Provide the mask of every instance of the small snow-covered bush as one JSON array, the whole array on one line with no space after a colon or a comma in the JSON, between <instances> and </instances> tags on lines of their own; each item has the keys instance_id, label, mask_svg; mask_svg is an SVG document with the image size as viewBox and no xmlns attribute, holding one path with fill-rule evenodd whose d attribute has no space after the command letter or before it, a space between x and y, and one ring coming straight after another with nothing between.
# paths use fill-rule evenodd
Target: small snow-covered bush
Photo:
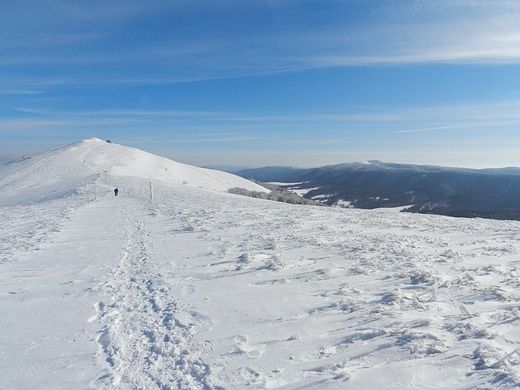
<instances>
[{"instance_id":1,"label":"small snow-covered bush","mask_svg":"<svg viewBox=\"0 0 520 390\"><path fill-rule=\"evenodd\" d=\"M295 204L315 205L324 206L324 204L311 200L306 199L300 196L295 193L285 190L275 185L263 183L259 183L263 186L272 191L269 193L245 190L247 189L237 187L229 189L228 192L233 194L274 201Z\"/></svg>"}]
</instances>

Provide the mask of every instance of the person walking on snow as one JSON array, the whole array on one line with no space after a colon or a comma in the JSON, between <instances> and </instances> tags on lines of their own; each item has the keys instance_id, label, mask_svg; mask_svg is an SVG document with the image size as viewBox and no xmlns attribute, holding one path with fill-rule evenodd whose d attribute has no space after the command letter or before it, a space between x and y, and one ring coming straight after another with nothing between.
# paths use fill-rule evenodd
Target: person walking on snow
<instances>
[{"instance_id":1,"label":"person walking on snow","mask_svg":"<svg viewBox=\"0 0 520 390\"><path fill-rule=\"evenodd\" d=\"M118 196L119 191L118 188L115 188L114 191L115 196Z\"/></svg>"}]
</instances>

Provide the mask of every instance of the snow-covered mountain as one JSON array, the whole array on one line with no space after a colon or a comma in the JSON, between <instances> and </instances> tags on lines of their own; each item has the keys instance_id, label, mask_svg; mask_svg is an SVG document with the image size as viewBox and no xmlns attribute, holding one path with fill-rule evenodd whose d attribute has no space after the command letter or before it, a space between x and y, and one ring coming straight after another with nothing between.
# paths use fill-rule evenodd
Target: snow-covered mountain
<instances>
[{"instance_id":1,"label":"snow-covered mountain","mask_svg":"<svg viewBox=\"0 0 520 390\"><path fill-rule=\"evenodd\" d=\"M490 169L480 170L394 163L377 161L364 162L341 164L309 169L302 169L282 167L269 167L239 171L235 173L246 178L268 182L273 181L277 182L292 183L284 187L297 191L308 199L318 200L329 205L346 205L357 208L370 209L385 207L402 207L407 206L406 211L454 216L520 220L520 168Z\"/></svg>"},{"instance_id":2,"label":"snow-covered mountain","mask_svg":"<svg viewBox=\"0 0 520 390\"><path fill-rule=\"evenodd\" d=\"M266 191L266 189L247 180L231 174L214 170L195 167L183 164L136 149L105 141L95 138L91 138L26 159L0 167L0 191L2 198L0 205L11 204L25 204L40 200L61 196L72 191L77 191L83 186L89 184L98 179L102 181L106 179L117 186L117 177L130 177L169 183L176 183L214 191L225 191L234 187L240 187L252 191Z\"/></svg>"},{"instance_id":3,"label":"snow-covered mountain","mask_svg":"<svg viewBox=\"0 0 520 390\"><path fill-rule=\"evenodd\" d=\"M402 213L390 209L362 210L284 204L229 194L225 188L251 186L248 182L215 172L189 167L135 150L97 140L88 140L0 168L0 390L79 389L375 389L511 389L520 386L520 301L519 284L520 222L473 219ZM122 190L117 198L112 191L116 186ZM149 182L153 182L153 198L149 192Z\"/></svg>"}]
</instances>

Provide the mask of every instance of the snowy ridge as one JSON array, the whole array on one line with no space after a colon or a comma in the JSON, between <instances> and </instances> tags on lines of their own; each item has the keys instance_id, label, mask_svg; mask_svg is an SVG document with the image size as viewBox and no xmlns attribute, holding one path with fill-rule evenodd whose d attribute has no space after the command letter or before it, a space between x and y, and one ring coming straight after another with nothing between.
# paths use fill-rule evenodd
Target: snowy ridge
<instances>
[{"instance_id":1,"label":"snowy ridge","mask_svg":"<svg viewBox=\"0 0 520 390\"><path fill-rule=\"evenodd\" d=\"M148 177L106 173L77 186L71 173L68 190L65 171L57 182L62 192L51 193L37 175L23 174L36 182L23 185L19 170L11 176L2 176L3 183L13 182L22 193L24 188L34 188L27 204L9 205L17 191L0 193L0 305L0 388L8 390L143 389L151 390L332 389L443 389L447 390L512 389L520 386L520 242L520 222L440 217L400 213L395 210L372 211L292 205L242 197L167 180L154 180L153 202L148 195ZM76 166L83 179L95 172L80 161ZM90 145L86 161L101 161ZM63 168L41 165L42 174ZM116 198L112 191L115 184L124 190ZM79 143L71 153L74 157L85 146ZM93 145L121 150L97 141Z\"/></svg>"},{"instance_id":2,"label":"snowy ridge","mask_svg":"<svg viewBox=\"0 0 520 390\"><path fill-rule=\"evenodd\" d=\"M243 178L228 173L186 165L136 149L106 142L96 138L91 138L17 162L5 165L0 167L0 189L2 204L9 205L33 203L76 193L84 187L99 178L127 176L190 186L213 191L225 191L234 187L239 187L254 191L268 191L264 188Z\"/></svg>"}]
</instances>

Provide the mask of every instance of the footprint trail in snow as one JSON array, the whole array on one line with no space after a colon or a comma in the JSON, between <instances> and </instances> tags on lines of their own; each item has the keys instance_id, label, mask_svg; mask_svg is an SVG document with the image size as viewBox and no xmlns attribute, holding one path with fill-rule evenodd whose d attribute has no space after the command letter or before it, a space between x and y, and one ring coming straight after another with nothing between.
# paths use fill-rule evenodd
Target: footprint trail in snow
<instances>
[{"instance_id":1,"label":"footprint trail in snow","mask_svg":"<svg viewBox=\"0 0 520 390\"><path fill-rule=\"evenodd\" d=\"M193 340L193 335L201 325L200 319L195 315L186 311L176 302L161 277L154 254L149 232L145 226L146 210L140 210L141 217L137 216L135 205L120 210L126 222L124 233L126 243L121 252L117 265L108 276L107 280L100 288L101 292L111 299L96 304L99 320L103 327L97 338L100 349L100 358L106 360L109 366L106 371L98 380L99 388L114 389L209 389L214 388L207 383L209 368L197 355L204 354L204 350L199 351Z\"/></svg>"}]
</instances>

